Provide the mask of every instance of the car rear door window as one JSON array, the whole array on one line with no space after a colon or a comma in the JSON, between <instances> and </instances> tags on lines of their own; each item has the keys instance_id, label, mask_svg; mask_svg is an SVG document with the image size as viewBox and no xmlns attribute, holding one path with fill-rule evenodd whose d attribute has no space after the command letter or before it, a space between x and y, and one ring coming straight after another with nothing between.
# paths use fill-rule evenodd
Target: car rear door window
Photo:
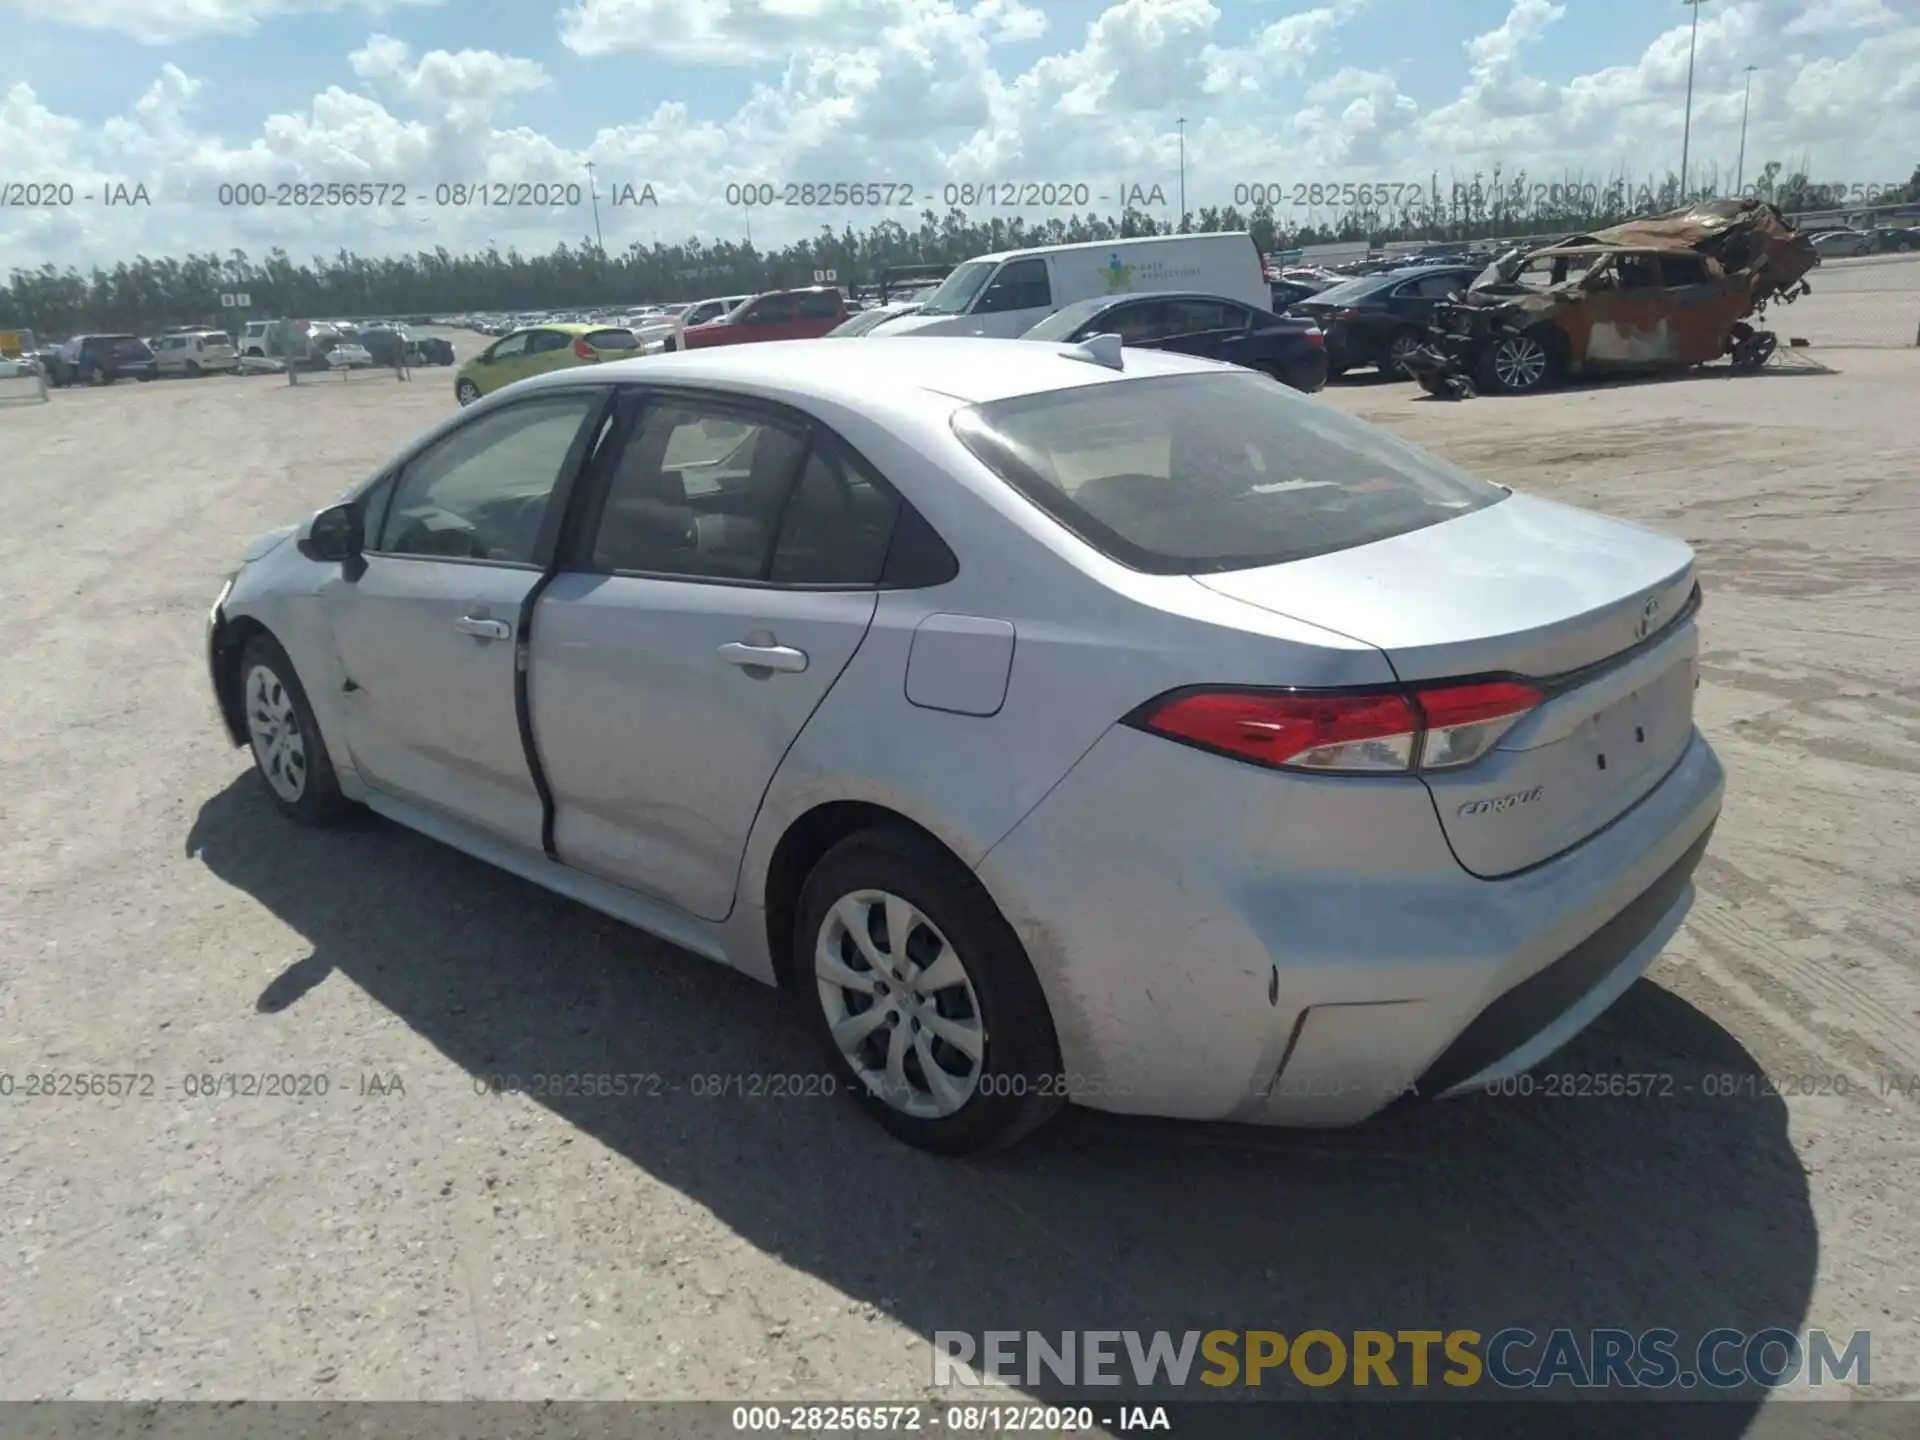
<instances>
[{"instance_id":1,"label":"car rear door window","mask_svg":"<svg viewBox=\"0 0 1920 1440\"><path fill-rule=\"evenodd\" d=\"M823 441L815 441L784 514L769 579L777 583L803 585L872 586L879 584L900 503L893 489L862 464Z\"/></svg>"},{"instance_id":2,"label":"car rear door window","mask_svg":"<svg viewBox=\"0 0 1920 1440\"><path fill-rule=\"evenodd\" d=\"M1505 499L1506 492L1379 429L1245 372L1114 380L971 406L954 417L954 432L975 456L1033 504L1111 559L1151 574L1202 574L1280 563L1363 545L1454 518Z\"/></svg>"},{"instance_id":3,"label":"car rear door window","mask_svg":"<svg viewBox=\"0 0 1920 1440\"><path fill-rule=\"evenodd\" d=\"M387 554L483 560L506 564L534 564L547 503L584 420L601 406L603 391L584 390L532 399L475 417L409 460L402 469L377 548Z\"/></svg>"},{"instance_id":4,"label":"car rear door window","mask_svg":"<svg viewBox=\"0 0 1920 1440\"><path fill-rule=\"evenodd\" d=\"M531 354L544 354L570 347L572 337L563 332L550 330L539 330L532 333L526 350Z\"/></svg>"},{"instance_id":5,"label":"car rear door window","mask_svg":"<svg viewBox=\"0 0 1920 1440\"><path fill-rule=\"evenodd\" d=\"M589 553L593 570L739 581L763 581L770 577L782 515L807 448L803 428L748 412L676 399L646 406L614 461Z\"/></svg>"}]
</instances>

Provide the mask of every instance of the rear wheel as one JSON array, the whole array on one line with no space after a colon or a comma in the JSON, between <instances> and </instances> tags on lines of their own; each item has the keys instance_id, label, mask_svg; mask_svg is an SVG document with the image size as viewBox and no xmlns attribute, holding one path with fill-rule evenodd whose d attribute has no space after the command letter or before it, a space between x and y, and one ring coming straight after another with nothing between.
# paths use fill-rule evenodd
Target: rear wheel
<instances>
[{"instance_id":1,"label":"rear wheel","mask_svg":"<svg viewBox=\"0 0 1920 1440\"><path fill-rule=\"evenodd\" d=\"M810 874L800 895L794 939L797 996L832 1066L881 1125L911 1145L949 1155L973 1154L1011 1146L1062 1109L1066 1094L1050 1012L1022 945L978 880L935 843L909 830L882 827L856 834L828 851Z\"/></svg>"},{"instance_id":2,"label":"rear wheel","mask_svg":"<svg viewBox=\"0 0 1920 1440\"><path fill-rule=\"evenodd\" d=\"M1554 352L1542 336L1531 331L1525 333L1499 335L1482 357L1479 378L1482 388L1512 393L1525 393L1545 388L1554 377L1556 365Z\"/></svg>"},{"instance_id":3,"label":"rear wheel","mask_svg":"<svg viewBox=\"0 0 1920 1440\"><path fill-rule=\"evenodd\" d=\"M297 674L282 647L267 634L259 634L247 643L240 660L239 680L249 740L256 766L278 810L302 824L321 826L335 822L353 809L340 790L330 757Z\"/></svg>"},{"instance_id":4,"label":"rear wheel","mask_svg":"<svg viewBox=\"0 0 1920 1440\"><path fill-rule=\"evenodd\" d=\"M1379 368L1383 375L1396 379L1410 378L1413 373L1407 362L1413 355L1424 347L1427 338L1421 332L1411 329L1404 329L1392 335L1388 341L1385 358Z\"/></svg>"}]
</instances>

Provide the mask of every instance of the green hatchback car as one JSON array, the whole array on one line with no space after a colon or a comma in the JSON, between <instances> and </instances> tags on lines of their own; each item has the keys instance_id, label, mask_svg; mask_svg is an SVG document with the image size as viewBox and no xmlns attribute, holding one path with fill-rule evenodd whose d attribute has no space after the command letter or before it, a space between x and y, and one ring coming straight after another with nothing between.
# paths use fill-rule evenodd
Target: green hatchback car
<instances>
[{"instance_id":1,"label":"green hatchback car","mask_svg":"<svg viewBox=\"0 0 1920 1440\"><path fill-rule=\"evenodd\" d=\"M455 397L463 406L516 381L547 372L576 366L632 358L640 353L640 342L630 329L576 323L554 323L515 330L501 337L456 372Z\"/></svg>"}]
</instances>

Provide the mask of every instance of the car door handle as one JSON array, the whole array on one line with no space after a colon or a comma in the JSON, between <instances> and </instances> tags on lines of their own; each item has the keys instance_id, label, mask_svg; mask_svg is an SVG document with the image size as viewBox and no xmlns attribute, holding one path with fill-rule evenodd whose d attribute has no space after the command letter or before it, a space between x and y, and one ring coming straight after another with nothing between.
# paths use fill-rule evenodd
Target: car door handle
<instances>
[{"instance_id":1,"label":"car door handle","mask_svg":"<svg viewBox=\"0 0 1920 1440\"><path fill-rule=\"evenodd\" d=\"M467 615L455 620L455 628L468 635L487 640L505 640L511 638L512 628L506 621L492 618Z\"/></svg>"},{"instance_id":2,"label":"car door handle","mask_svg":"<svg viewBox=\"0 0 1920 1440\"><path fill-rule=\"evenodd\" d=\"M806 670L809 662L806 652L795 648L774 644L760 645L735 642L721 645L717 652L720 659L729 664L751 668L761 668L784 673L798 673Z\"/></svg>"}]
</instances>

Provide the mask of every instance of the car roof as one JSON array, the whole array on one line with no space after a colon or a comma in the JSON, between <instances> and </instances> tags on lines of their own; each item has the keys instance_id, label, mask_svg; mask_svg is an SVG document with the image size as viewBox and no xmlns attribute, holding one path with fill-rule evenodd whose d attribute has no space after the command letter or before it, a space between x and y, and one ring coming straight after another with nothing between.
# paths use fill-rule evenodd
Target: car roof
<instances>
[{"instance_id":1,"label":"car roof","mask_svg":"<svg viewBox=\"0 0 1920 1440\"><path fill-rule=\"evenodd\" d=\"M796 403L811 401L858 406L865 402L921 402L935 396L964 405L1153 375L1215 372L1227 367L1215 362L1155 350L1129 350L1122 372L1067 355L1068 345L1031 340L879 335L861 337L858 346L826 338L681 351L549 373L520 383L529 389L622 381L706 386Z\"/></svg>"},{"instance_id":2,"label":"car roof","mask_svg":"<svg viewBox=\"0 0 1920 1440\"><path fill-rule=\"evenodd\" d=\"M1232 239L1251 240L1251 231L1229 231L1179 234L1166 236L1120 237L1113 240L1037 246L991 253L973 257L971 261L994 262L1053 254L1106 251L1117 249Z\"/></svg>"}]
</instances>

